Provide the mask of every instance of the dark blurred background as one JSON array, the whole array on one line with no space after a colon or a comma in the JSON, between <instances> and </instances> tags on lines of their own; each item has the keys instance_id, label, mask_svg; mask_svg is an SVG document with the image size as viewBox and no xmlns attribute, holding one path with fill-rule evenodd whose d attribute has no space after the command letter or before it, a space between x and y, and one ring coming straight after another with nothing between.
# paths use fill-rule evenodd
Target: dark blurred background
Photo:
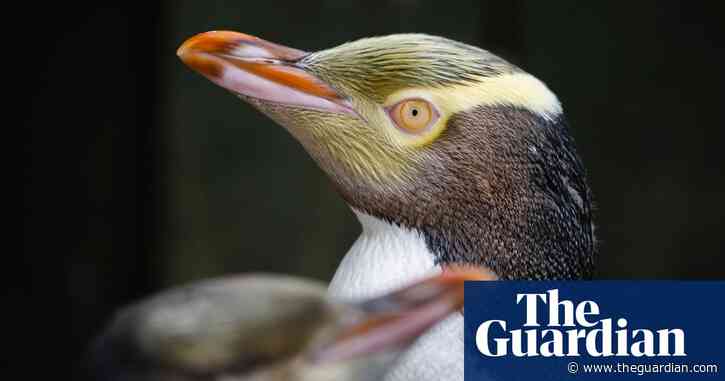
<instances>
[{"instance_id":1,"label":"dark blurred background","mask_svg":"<svg viewBox=\"0 0 725 381\"><path fill-rule=\"evenodd\" d=\"M89 340L119 306L167 286L215 275L253 271L282 272L329 280L340 259L359 232L357 221L301 147L281 128L181 64L174 52L184 39L196 33L216 29L238 30L300 49L317 50L365 36L404 32L436 34L483 47L505 57L545 81L562 100L596 197L598 234L601 242L598 279L724 279L722 248L725 223L723 160L723 46L721 13L698 2L627 2L455 1L434 2L410 0L384 1L309 0L305 1L205 1L125 2L119 5L35 5L10 17L30 21L13 36L24 46L6 55L22 66L5 77L23 76L22 103L30 105L22 120L25 133L24 253L21 259L31 276L5 289L11 302L23 307L15 317L32 324L20 353L60 360L53 373L81 377L79 358Z\"/></svg>"}]
</instances>

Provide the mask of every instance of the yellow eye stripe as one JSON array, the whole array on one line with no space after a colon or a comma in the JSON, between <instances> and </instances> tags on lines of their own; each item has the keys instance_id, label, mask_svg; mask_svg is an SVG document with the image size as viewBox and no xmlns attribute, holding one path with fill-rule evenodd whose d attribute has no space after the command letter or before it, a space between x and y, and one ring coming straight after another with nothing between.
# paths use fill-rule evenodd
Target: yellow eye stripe
<instances>
[{"instance_id":1,"label":"yellow eye stripe","mask_svg":"<svg viewBox=\"0 0 725 381\"><path fill-rule=\"evenodd\" d=\"M452 115L481 106L508 106L519 107L533 112L549 120L556 118L563 111L556 96L548 89L544 83L529 74L520 72L491 77L484 77L470 84L441 87L419 88L409 88L394 93L387 97L384 106L395 105L407 99L419 99L425 102L429 102L440 115L429 127L417 134L406 133L398 129L390 133L394 141L403 146L418 147L428 144L435 140L445 128L448 120Z\"/></svg>"}]
</instances>

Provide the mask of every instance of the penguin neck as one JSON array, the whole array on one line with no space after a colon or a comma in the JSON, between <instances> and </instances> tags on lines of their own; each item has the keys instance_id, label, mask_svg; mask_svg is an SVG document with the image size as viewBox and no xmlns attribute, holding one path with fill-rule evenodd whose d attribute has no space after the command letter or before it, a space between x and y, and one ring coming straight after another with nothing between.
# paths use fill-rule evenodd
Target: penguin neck
<instances>
[{"instance_id":1,"label":"penguin neck","mask_svg":"<svg viewBox=\"0 0 725 381\"><path fill-rule=\"evenodd\" d=\"M408 229L353 209L362 226L363 231L341 262L329 286L329 294L334 298L345 300L360 300L384 294L441 271L435 260L435 256L428 248L423 234L413 229ZM418 380L463 379L463 319L461 314L455 314L431 329L424 335L399 359L397 364L383 380L387 381Z\"/></svg>"},{"instance_id":2,"label":"penguin neck","mask_svg":"<svg viewBox=\"0 0 725 381\"><path fill-rule=\"evenodd\" d=\"M428 249L424 236L418 231L405 228L353 209L362 226L362 232L341 262L329 286L329 294L335 298L348 299L361 299L380 295L407 285L415 281L440 272L441 268L436 264L434 254Z\"/></svg>"}]
</instances>

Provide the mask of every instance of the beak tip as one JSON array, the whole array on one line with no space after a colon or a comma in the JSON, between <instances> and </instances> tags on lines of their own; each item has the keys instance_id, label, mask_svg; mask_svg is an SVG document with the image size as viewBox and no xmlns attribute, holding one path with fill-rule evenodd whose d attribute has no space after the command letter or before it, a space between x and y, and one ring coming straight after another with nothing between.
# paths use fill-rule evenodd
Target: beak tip
<instances>
[{"instance_id":1,"label":"beak tip","mask_svg":"<svg viewBox=\"0 0 725 381\"><path fill-rule=\"evenodd\" d=\"M223 66L216 60L209 56L217 52L222 51L222 48L230 44L228 33L213 31L196 34L185 40L177 49L176 54L185 65L205 76L211 78L218 78L223 71Z\"/></svg>"},{"instance_id":2,"label":"beak tip","mask_svg":"<svg viewBox=\"0 0 725 381\"><path fill-rule=\"evenodd\" d=\"M219 53L228 54L242 43L251 41L256 38L242 33L227 31L208 31L191 36L182 43L176 51L176 55L188 66L195 70L200 71L204 74L214 74L218 69L208 73L203 69L209 69L209 65L217 69L220 64L212 64L209 59L208 55L214 55Z\"/></svg>"},{"instance_id":3,"label":"beak tip","mask_svg":"<svg viewBox=\"0 0 725 381\"><path fill-rule=\"evenodd\" d=\"M198 35L187 39L182 43L176 51L177 58L178 56L185 64L188 60L193 50L193 45L195 45L198 40Z\"/></svg>"}]
</instances>

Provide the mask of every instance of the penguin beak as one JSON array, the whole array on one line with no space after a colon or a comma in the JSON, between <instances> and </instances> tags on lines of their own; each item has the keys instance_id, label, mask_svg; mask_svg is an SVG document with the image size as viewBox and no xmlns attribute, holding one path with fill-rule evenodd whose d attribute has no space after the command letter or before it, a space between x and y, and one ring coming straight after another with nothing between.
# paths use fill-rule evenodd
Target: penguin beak
<instances>
[{"instance_id":1,"label":"penguin beak","mask_svg":"<svg viewBox=\"0 0 725 381\"><path fill-rule=\"evenodd\" d=\"M475 270L457 270L455 271L445 271L437 276L423 280L410 286L378 298L370 299L355 305L355 309L362 312L362 316L344 323L342 328L333 340L312 351L311 362L318 363L341 361L392 349L401 349L411 344L418 337L434 325L452 313L461 309L464 302L464 281L487 279L487 275Z\"/></svg>"},{"instance_id":2,"label":"penguin beak","mask_svg":"<svg viewBox=\"0 0 725 381\"><path fill-rule=\"evenodd\" d=\"M308 53L303 51L283 46L246 34L229 31L213 31L199 34L186 40L176 52L184 63L218 85L237 94L281 104L341 113L352 113L350 103L334 89L304 69L300 62Z\"/></svg>"}]
</instances>

